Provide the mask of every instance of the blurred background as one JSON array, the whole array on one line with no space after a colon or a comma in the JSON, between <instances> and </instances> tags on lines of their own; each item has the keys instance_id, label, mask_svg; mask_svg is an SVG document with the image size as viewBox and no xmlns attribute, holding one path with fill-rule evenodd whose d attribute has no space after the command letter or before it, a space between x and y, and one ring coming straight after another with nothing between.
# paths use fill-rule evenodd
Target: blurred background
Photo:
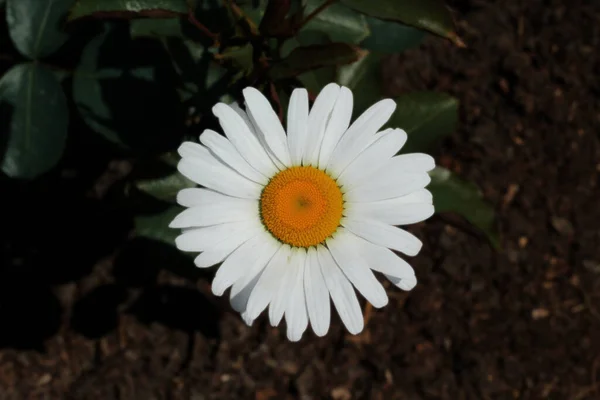
<instances>
[{"instance_id":1,"label":"blurred background","mask_svg":"<svg viewBox=\"0 0 600 400\"><path fill-rule=\"evenodd\" d=\"M518 0L378 1L298 1L138 0L0 0L0 147L3 167L0 176L0 399L377 399L535 399L600 400L600 139L600 3L592 0ZM227 299L212 296L209 285L215 270L196 270L190 257L172 247L175 234L165 227L178 210L172 201L178 190L191 184L174 172L176 146L216 124L209 110L216 101L236 102L243 87L253 84L267 94L282 117L292 88L305 85L313 94L333 79L354 89L357 113L382 96L396 98L400 108L392 121L409 132L408 151L427 151L438 163L432 186L438 214L410 228L424 243L422 252L411 260L420 283L409 293L388 286L389 305L377 311L364 304L365 330L358 337L348 334L336 315L327 336L318 339L309 329L299 343L289 343L282 328L272 328L264 317L247 327Z\"/></svg>"}]
</instances>

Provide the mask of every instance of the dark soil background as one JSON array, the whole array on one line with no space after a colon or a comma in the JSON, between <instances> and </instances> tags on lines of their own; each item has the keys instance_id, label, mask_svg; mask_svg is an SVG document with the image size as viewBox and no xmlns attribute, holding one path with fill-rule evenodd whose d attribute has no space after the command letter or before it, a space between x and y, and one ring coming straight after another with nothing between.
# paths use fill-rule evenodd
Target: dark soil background
<instances>
[{"instance_id":1,"label":"dark soil background","mask_svg":"<svg viewBox=\"0 0 600 400\"><path fill-rule=\"evenodd\" d=\"M385 62L386 83L393 95L407 90L432 89L449 92L461 99L461 126L434 155L439 163L476 182L498 211L503 250L494 252L478 234L460 229L452 219L436 217L413 228L424 241L423 253L411 260L421 282L409 294L389 287L390 304L382 310L366 310L367 325L360 337L347 334L336 316L329 334L321 340L309 331L299 344L288 343L284 329L272 329L263 317L249 329L228 306L228 299L215 299L210 293L210 276L202 273L176 251L141 239L130 239L131 215L113 202L110 194L119 189L120 179L129 172L130 162L110 152L101 139L73 135L68 148L86 149L82 152L68 152L59 175L27 185L3 179L1 196L4 214L0 223L2 250L0 281L0 399L316 399L350 400L355 399L544 399L571 400L600 399L600 137L600 2L580 0L454 0L449 2L456 15L459 33L468 47L463 50L432 36L420 47Z\"/></svg>"}]
</instances>

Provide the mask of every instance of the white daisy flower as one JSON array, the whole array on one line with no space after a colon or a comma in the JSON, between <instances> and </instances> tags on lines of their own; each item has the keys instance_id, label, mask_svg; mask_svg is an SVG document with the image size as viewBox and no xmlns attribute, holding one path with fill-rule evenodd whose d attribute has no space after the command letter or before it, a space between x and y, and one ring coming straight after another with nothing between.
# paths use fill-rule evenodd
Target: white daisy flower
<instances>
[{"instance_id":1,"label":"white daisy flower","mask_svg":"<svg viewBox=\"0 0 600 400\"><path fill-rule=\"evenodd\" d=\"M199 144L185 141L179 149L181 160L178 165L179 172L204 188L183 189L176 198L179 204L187 208L172 221L170 227L183 229L175 244L182 251L201 252L194 261L198 267L205 268L221 263L212 282L212 292L219 297L229 288L232 305L249 325L267 308L271 325L277 326L285 316L288 340L298 341L309 324L318 336L326 335L330 325L330 299L349 332L357 335L363 328L363 317L355 289L375 307L382 307L389 303L386 292L372 271L380 272L400 289L411 290L417 282L413 268L394 252L415 256L423 245L418 238L397 226L423 221L434 213L431 193L424 189L431 180L426 172L434 168L434 160L427 154L396 155L407 140L407 134L401 129L381 129L397 107L393 100L385 99L372 106L350 125L354 99L350 90L332 83L321 91L310 110L307 90L295 89L291 96L287 118L287 134L268 100L256 89L249 87L243 91L247 112L234 105L218 104L212 109L227 137L210 130L203 131Z\"/></svg>"}]
</instances>

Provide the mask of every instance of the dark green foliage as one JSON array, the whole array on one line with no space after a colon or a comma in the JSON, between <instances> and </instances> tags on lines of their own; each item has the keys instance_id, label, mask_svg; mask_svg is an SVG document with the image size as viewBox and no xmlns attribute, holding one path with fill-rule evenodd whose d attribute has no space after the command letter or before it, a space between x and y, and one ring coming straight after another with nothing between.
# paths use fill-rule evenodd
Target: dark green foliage
<instances>
[{"instance_id":1,"label":"dark green foliage","mask_svg":"<svg viewBox=\"0 0 600 400\"><path fill-rule=\"evenodd\" d=\"M139 235L170 242L174 237L166 225L177 209L171 208L178 190L194 185L176 173L174 151L182 140L197 137L205 128L216 128L210 109L217 101L232 102L240 99L241 88L251 85L267 94L280 114L284 116L291 90L304 85L314 97L328 82L335 81L352 89L355 94L355 117L385 95L380 66L385 54L397 53L418 45L428 31L458 44L462 43L455 33L451 16L441 0L414 1L404 0L270 0L5 0L8 31L15 49L22 57L0 78L0 108L2 171L12 178L32 179L50 171L60 160L67 141L70 122L77 121L88 128L87 135L94 135L134 160L134 170L124 186L123 197L132 199L132 208L143 198L161 204L135 220ZM458 120L458 101L447 94L429 92L405 93L395 99L398 105L389 125L405 129L410 136L404 152L430 151L434 145L455 130ZM437 212L457 212L484 232L496 244L493 211L481 198L477 189L445 170L437 169L432 173L432 189Z\"/></svg>"}]
</instances>

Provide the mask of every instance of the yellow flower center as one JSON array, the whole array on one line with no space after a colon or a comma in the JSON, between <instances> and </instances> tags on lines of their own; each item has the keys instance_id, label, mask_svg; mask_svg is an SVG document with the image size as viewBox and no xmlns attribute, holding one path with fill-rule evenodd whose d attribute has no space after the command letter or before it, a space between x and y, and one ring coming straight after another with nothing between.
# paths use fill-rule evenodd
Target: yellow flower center
<instances>
[{"instance_id":1,"label":"yellow flower center","mask_svg":"<svg viewBox=\"0 0 600 400\"><path fill-rule=\"evenodd\" d=\"M309 166L298 166L289 168L280 172L271 179L262 192L260 202L260 212L263 223L271 234L280 241L296 247L311 247L323 242L336 231L339 226L343 211L343 200L342 193L336 182L323 171Z\"/></svg>"}]
</instances>

